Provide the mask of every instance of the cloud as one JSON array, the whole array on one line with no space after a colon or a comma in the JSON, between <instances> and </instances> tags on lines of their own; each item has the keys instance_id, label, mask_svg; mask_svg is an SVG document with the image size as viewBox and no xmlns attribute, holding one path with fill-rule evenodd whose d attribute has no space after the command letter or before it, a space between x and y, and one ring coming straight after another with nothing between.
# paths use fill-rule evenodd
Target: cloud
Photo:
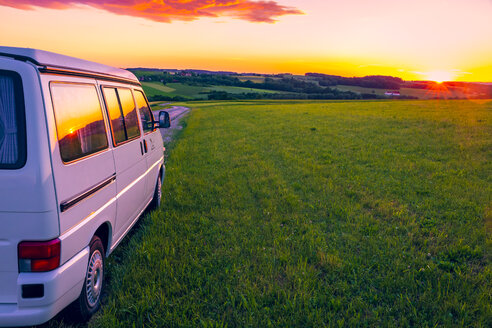
<instances>
[{"instance_id":1,"label":"cloud","mask_svg":"<svg viewBox=\"0 0 492 328\"><path fill-rule=\"evenodd\" d=\"M66 1L46 0L34 0L30 1L22 0L0 0L0 6L6 6L26 10L31 10L37 7L42 7L54 9L65 9L83 5L108 11L116 14L140 17L159 22L170 22L175 20L190 21L203 17L231 17L252 22L260 22L273 23L281 16L294 14L297 15L304 14L298 9L281 5L275 1L235 0L152 0L148 1L140 0L70 0Z\"/></svg>"}]
</instances>

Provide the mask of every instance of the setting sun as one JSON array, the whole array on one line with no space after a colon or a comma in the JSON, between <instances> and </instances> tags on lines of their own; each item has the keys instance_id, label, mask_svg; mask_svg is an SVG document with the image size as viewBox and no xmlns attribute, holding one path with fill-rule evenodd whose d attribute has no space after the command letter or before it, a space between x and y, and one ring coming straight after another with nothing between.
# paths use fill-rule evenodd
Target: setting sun
<instances>
[{"instance_id":1,"label":"setting sun","mask_svg":"<svg viewBox=\"0 0 492 328\"><path fill-rule=\"evenodd\" d=\"M451 81L456 77L453 73L445 71L430 71L432 72L423 73L424 77L428 80L433 81L439 83L441 83L445 81Z\"/></svg>"}]
</instances>

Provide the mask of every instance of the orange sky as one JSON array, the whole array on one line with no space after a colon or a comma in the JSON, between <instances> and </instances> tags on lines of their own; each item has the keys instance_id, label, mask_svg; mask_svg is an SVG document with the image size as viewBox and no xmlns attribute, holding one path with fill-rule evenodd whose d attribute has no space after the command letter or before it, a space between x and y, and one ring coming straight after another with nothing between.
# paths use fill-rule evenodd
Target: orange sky
<instances>
[{"instance_id":1,"label":"orange sky","mask_svg":"<svg viewBox=\"0 0 492 328\"><path fill-rule=\"evenodd\" d=\"M269 73L290 72L300 74L315 72L348 76L379 74L399 76L405 79L450 79L466 81L492 81L492 0L302 0L257 1L253 0L191 0L170 2L165 0L144 1L140 0L100 1L91 0L51 1L0 0L0 45L39 48L121 67L187 68Z\"/></svg>"}]
</instances>

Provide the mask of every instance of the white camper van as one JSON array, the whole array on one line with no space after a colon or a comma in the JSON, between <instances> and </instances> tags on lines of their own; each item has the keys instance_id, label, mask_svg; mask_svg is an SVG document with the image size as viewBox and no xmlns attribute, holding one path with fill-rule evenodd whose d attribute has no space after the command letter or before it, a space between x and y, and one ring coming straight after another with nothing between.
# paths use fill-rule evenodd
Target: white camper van
<instances>
[{"instance_id":1,"label":"white camper van","mask_svg":"<svg viewBox=\"0 0 492 328\"><path fill-rule=\"evenodd\" d=\"M103 285L105 259L114 249L149 205L159 206L161 196L161 184L165 173L162 138L158 127L170 127L168 112L160 112L159 122L155 122L145 95L137 78L130 72L100 64L44 51L22 48L0 47L0 326L18 326L39 324L47 321L68 305L80 319L87 320L99 307Z\"/></svg>"}]
</instances>

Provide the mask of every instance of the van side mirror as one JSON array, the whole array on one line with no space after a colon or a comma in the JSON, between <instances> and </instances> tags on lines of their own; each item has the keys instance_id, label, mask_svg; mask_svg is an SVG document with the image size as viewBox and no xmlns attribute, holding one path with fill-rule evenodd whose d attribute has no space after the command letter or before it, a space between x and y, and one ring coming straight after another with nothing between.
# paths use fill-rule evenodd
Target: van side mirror
<instances>
[{"instance_id":1,"label":"van side mirror","mask_svg":"<svg viewBox=\"0 0 492 328\"><path fill-rule=\"evenodd\" d=\"M169 113L166 111L160 111L159 114L159 128L169 128L171 125L171 121Z\"/></svg>"}]
</instances>

